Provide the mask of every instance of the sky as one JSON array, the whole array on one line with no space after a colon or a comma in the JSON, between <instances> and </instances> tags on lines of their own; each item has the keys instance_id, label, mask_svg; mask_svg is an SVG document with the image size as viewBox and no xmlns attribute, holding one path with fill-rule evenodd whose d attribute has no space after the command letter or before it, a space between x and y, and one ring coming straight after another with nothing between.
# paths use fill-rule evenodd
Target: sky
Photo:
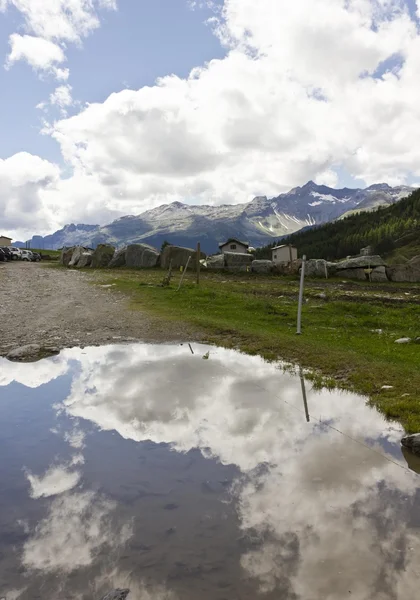
<instances>
[{"instance_id":1,"label":"sky","mask_svg":"<svg viewBox=\"0 0 420 600\"><path fill-rule=\"evenodd\" d=\"M258 195L275 196L309 180L335 187L363 187L374 183L415 184L420 181L420 89L417 81L420 70L420 10L415 0L290 0L45 0L0 0L0 233L19 239L53 232L70 222L104 224L127 214L135 214L175 200L193 204L245 203Z\"/></svg>"}]
</instances>

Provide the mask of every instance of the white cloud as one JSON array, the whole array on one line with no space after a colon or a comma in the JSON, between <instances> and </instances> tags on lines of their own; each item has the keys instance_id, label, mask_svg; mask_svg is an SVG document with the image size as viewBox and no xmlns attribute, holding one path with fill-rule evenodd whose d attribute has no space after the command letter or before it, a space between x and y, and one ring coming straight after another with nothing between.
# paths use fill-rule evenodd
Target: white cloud
<instances>
[{"instance_id":1,"label":"white cloud","mask_svg":"<svg viewBox=\"0 0 420 600\"><path fill-rule=\"evenodd\" d=\"M39 477L28 472L26 475L31 486L31 490L30 494L32 498L48 497L61 494L71 489L76 486L80 479L80 473L73 471L69 471L67 466L62 465L60 466L51 467L44 475Z\"/></svg>"},{"instance_id":2,"label":"white cloud","mask_svg":"<svg viewBox=\"0 0 420 600\"><path fill-rule=\"evenodd\" d=\"M6 68L10 68L15 62L22 60L26 61L35 71L49 72L55 75L59 74L62 79L64 71L58 70L57 65L66 60L63 50L60 46L48 40L28 35L12 34L9 39L11 50L6 63Z\"/></svg>"},{"instance_id":3,"label":"white cloud","mask_svg":"<svg viewBox=\"0 0 420 600\"><path fill-rule=\"evenodd\" d=\"M132 214L172 200L212 204L246 202L256 195L276 195L310 179L332 185L337 182L337 167L369 184L383 180L396 185L420 173L420 148L408 141L420 136L420 111L417 76L420 66L420 35L404 1L354 0L297 0L290 4L273 0L225 0L223 11L212 20L215 33L227 47L227 57L194 69L186 80L173 76L160 78L154 86L112 94L105 102L87 105L77 115L56 122L48 129L75 174L42 193L44 221L50 230L69 221L104 222L122 214ZM61 40L76 41L97 25L93 13L86 10L65 16L52 11L52 24L26 8L24 13L33 33L55 40L52 29L60 32ZM51 11L51 2L46 2L46 10Z\"/></svg>"},{"instance_id":4,"label":"white cloud","mask_svg":"<svg viewBox=\"0 0 420 600\"><path fill-rule=\"evenodd\" d=\"M58 80L67 80L69 73L67 69L58 68L55 64L64 62L65 58L64 52L65 44L72 43L80 44L82 40L100 26L98 10L103 9L115 10L117 6L117 0L54 0L0 0L0 11L4 11L12 5L23 17L26 31L31 35L20 35L15 33L10 36L11 51L6 62L6 66L10 66L19 60L26 60L34 69L51 74Z\"/></svg>"}]
</instances>

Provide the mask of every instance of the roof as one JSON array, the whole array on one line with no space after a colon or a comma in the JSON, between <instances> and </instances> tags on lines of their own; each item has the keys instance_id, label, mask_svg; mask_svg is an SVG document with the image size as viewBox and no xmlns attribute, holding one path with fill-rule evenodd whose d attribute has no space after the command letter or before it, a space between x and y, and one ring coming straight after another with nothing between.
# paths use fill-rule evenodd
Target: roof
<instances>
[{"instance_id":1,"label":"roof","mask_svg":"<svg viewBox=\"0 0 420 600\"><path fill-rule=\"evenodd\" d=\"M0 233L0 238L3 238L11 240L14 239L8 236L2 235Z\"/></svg>"},{"instance_id":2,"label":"roof","mask_svg":"<svg viewBox=\"0 0 420 600\"><path fill-rule=\"evenodd\" d=\"M243 245L247 247L249 247L249 242L239 240L235 238L230 238L226 241L221 243L219 243L219 248L225 245L233 242L234 243L238 243Z\"/></svg>"},{"instance_id":3,"label":"roof","mask_svg":"<svg viewBox=\"0 0 420 600\"><path fill-rule=\"evenodd\" d=\"M273 250L277 250L283 248L290 248L288 247L296 249L296 247L292 245L288 245L284 244L285 245L280 245L272 248L272 252Z\"/></svg>"}]
</instances>

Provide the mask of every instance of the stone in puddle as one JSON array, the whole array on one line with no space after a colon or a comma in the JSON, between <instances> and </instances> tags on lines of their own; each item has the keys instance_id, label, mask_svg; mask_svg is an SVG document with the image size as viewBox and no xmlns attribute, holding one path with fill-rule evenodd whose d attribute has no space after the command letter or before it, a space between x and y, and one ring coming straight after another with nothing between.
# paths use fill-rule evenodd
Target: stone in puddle
<instances>
[{"instance_id":1,"label":"stone in puddle","mask_svg":"<svg viewBox=\"0 0 420 600\"><path fill-rule=\"evenodd\" d=\"M418 455L420 455L420 433L418 433L414 434L408 435L402 438L401 441L402 446L408 449L412 452Z\"/></svg>"},{"instance_id":2,"label":"stone in puddle","mask_svg":"<svg viewBox=\"0 0 420 600\"><path fill-rule=\"evenodd\" d=\"M12 350L6 355L6 358L11 361L24 362L34 362L43 358L54 355L59 353L59 349L55 347L50 346L46 347L35 344L30 344L23 346L19 347Z\"/></svg>"}]
</instances>

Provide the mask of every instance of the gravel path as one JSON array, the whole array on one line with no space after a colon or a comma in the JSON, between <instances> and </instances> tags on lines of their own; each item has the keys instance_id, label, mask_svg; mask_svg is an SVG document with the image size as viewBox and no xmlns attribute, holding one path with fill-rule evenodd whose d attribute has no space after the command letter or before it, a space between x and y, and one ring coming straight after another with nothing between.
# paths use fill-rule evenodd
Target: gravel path
<instances>
[{"instance_id":1,"label":"gravel path","mask_svg":"<svg viewBox=\"0 0 420 600\"><path fill-rule=\"evenodd\" d=\"M161 321L137 310L131 310L126 296L108 287L90 284L95 280L95 274L55 268L49 268L37 263L0 263L0 356L6 354L17 347L35 343L44 346L53 346L58 348L116 343L128 341L165 342L199 339L197 333L183 323L176 323Z\"/></svg>"}]
</instances>

